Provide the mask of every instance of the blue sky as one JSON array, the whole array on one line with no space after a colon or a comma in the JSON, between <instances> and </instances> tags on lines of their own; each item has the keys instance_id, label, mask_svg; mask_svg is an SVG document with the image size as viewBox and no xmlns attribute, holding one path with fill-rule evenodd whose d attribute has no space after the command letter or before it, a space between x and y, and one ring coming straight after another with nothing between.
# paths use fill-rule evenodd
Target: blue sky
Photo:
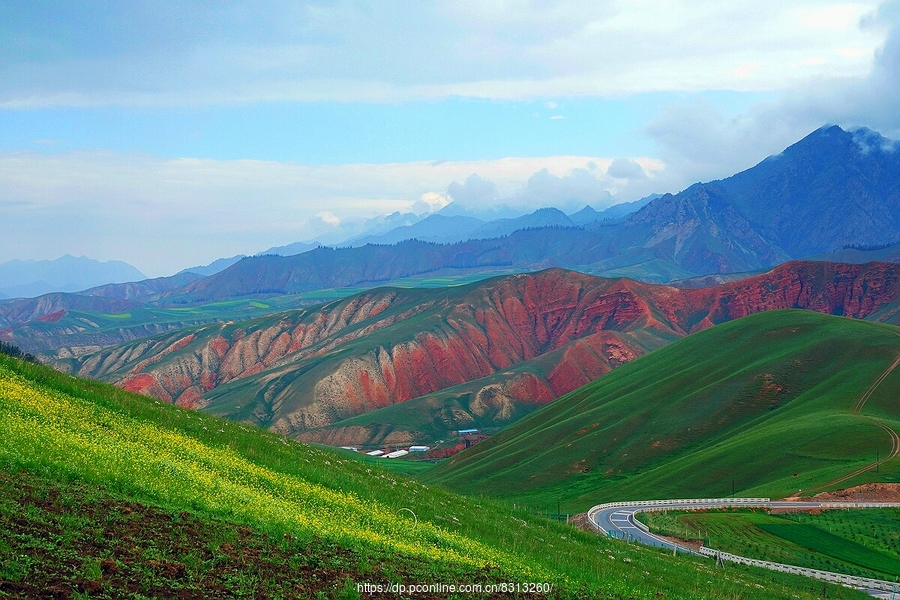
<instances>
[{"instance_id":1,"label":"blue sky","mask_svg":"<svg viewBox=\"0 0 900 600\"><path fill-rule=\"evenodd\" d=\"M192 156L222 160L252 159L320 164L399 162L422 160L463 160L570 154L589 156L651 155L657 145L641 131L665 107L675 102L700 99L730 115L738 115L754 104L774 97L772 93L705 92L696 94L655 92L620 98L581 97L546 100L501 100L458 98L385 103L313 102L254 103L247 105L214 105L199 107L51 107L0 111L0 151L30 150L44 152L103 149L125 152L146 152L169 157Z\"/></svg>"},{"instance_id":2,"label":"blue sky","mask_svg":"<svg viewBox=\"0 0 900 600\"><path fill-rule=\"evenodd\" d=\"M366 220L396 211L423 214L455 201L472 213L525 212L546 204L570 210L589 203L598 208L655 192L677 191L695 181L723 177L750 166L825 123L872 127L893 138L900 134L898 2L777 2L597 1L321 2L41 1L0 3L0 210L5 232L0 239L0 260L55 258L66 253L129 261L151 277L222 257L310 239L337 241L359 231ZM478 194L452 196L472 176L491 182Z\"/></svg>"}]
</instances>

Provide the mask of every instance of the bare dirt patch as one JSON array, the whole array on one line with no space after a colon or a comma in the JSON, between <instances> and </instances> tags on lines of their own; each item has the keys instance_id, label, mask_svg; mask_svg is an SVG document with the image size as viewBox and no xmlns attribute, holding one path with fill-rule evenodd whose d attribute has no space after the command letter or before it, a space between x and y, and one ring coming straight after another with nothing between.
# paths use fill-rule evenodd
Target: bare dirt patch
<instances>
[{"instance_id":1,"label":"bare dirt patch","mask_svg":"<svg viewBox=\"0 0 900 600\"><path fill-rule=\"evenodd\" d=\"M221 519L158 507L118 497L96 486L58 482L25 472L0 473L0 597L13 599L132 598L171 598L197 600L228 598L310 598L355 597L358 584L467 582L494 583L508 580L500 571L438 564L414 558L343 547L324 539L263 532ZM393 593L365 594L366 598L397 598ZM416 598L435 599L447 596L423 593ZM494 593L484 598L509 598L517 595Z\"/></svg>"},{"instance_id":2,"label":"bare dirt patch","mask_svg":"<svg viewBox=\"0 0 900 600\"><path fill-rule=\"evenodd\" d=\"M900 502L900 484L886 483L869 483L845 489L828 492L824 492L814 495L813 499L817 501L846 502Z\"/></svg>"}]
</instances>

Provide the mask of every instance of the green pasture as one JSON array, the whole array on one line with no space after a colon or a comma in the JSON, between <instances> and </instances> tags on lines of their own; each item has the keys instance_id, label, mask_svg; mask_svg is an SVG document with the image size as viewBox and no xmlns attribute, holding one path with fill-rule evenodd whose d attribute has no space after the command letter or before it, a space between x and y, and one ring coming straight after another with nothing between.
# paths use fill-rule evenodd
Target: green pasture
<instances>
[{"instance_id":1,"label":"green pasture","mask_svg":"<svg viewBox=\"0 0 900 600\"><path fill-rule=\"evenodd\" d=\"M895 403L900 389L900 368L892 373L874 392L861 416L851 413L858 398L894 361L900 352L897 327L789 309L753 315L694 334L633 361L533 413L494 436L423 474L423 480L468 493L492 494L512 501L552 505L561 502L565 512L577 512L604 501L688 497L746 496L780 497L823 490L828 482L889 455L892 440L870 417L900 432L900 407ZM900 460L892 460L836 488L866 481L900 481Z\"/></svg>"},{"instance_id":2,"label":"green pasture","mask_svg":"<svg viewBox=\"0 0 900 600\"><path fill-rule=\"evenodd\" d=\"M735 567L711 589L707 583L715 574L711 565L579 531L485 498L465 498L409 479L374 464L350 460L342 454L297 443L253 427L181 409L96 382L71 377L40 366L0 357L0 474L15 479L20 472L41 478L34 486L61 486L66 494L77 494L80 485L124 501L155 507L188 520L199 517L198 527L221 526L232 531L237 525L303 546L351 549L360 558L337 563L348 578L363 582L369 565L386 563L390 555L406 566L416 562L419 581L450 581L476 576L502 581L553 583L552 597L593 598L814 598L822 589L801 578ZM69 541L83 535L86 521L77 514L62 521L31 504L25 519L11 518L10 503L0 502L0 525L10 541L0 544L0 589L45 578L55 562L23 562L16 549L28 546L26 525L50 519ZM110 515L95 533L94 544L103 543L105 531L120 519L121 503L102 501ZM283 576L302 580L316 577L316 567L286 564ZM87 561L81 567L84 577L103 577L101 564ZM831 597L862 597L857 592L829 587ZM227 536L211 538L210 551L230 553L221 544ZM327 595L356 598L361 596L350 586ZM193 576L196 564L180 567ZM60 546L62 556L70 556L70 546ZM157 564L168 555L156 554ZM73 498L70 507L83 501Z\"/></svg>"},{"instance_id":3,"label":"green pasture","mask_svg":"<svg viewBox=\"0 0 900 600\"><path fill-rule=\"evenodd\" d=\"M812 514L802 513L770 514L760 511L729 511L644 513L638 517L656 532L685 539L700 540L709 547L757 559L892 581L900 577L900 509L865 509L861 510L833 510Z\"/></svg>"}]
</instances>

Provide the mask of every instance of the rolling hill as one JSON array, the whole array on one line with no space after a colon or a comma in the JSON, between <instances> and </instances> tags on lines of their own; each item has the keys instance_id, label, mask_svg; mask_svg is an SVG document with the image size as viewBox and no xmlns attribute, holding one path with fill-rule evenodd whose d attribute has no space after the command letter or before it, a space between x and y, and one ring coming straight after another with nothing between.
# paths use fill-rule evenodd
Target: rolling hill
<instances>
[{"instance_id":1,"label":"rolling hill","mask_svg":"<svg viewBox=\"0 0 900 600\"><path fill-rule=\"evenodd\" d=\"M781 308L804 308L820 312L892 322L900 321L900 265L875 263L864 265L792 262L764 274L712 288L680 289L619 279L602 279L554 268L536 274L508 276L445 289L377 289L319 307L281 313L246 322L218 323L178 331L59 361L59 366L79 375L104 380L184 406L204 409L235 420L246 420L281 433L321 441L340 439L351 445L382 442L361 430L308 432L382 408L418 399L401 419L404 408L391 408L390 419L368 423L374 427L393 422L392 435L408 440L432 442L432 433L466 428L489 413L493 427L501 427L534 408L591 381L615 367L689 334L752 313ZM400 423L419 423L418 429L401 428ZM358 419L349 426L366 425Z\"/></svg>"},{"instance_id":2,"label":"rolling hill","mask_svg":"<svg viewBox=\"0 0 900 600\"><path fill-rule=\"evenodd\" d=\"M394 221L406 223L411 215L390 215L384 223L390 244L340 248L297 246L297 255L225 259L208 278L187 273L134 283L101 286L78 294L132 300L142 303L150 320L142 321L132 315L117 338L115 329L100 325L80 299L34 299L37 311L16 310L21 320L5 318L7 302L0 302L0 337L35 352L67 348L74 355L88 348L119 343L161 331L153 317L153 309L179 309L239 300L260 301L280 307L308 305L384 285L429 285L429 281L452 282L559 267L599 276L695 287L727 282L764 271L791 258L839 262L898 261L897 243L900 238L900 164L894 143L869 130L846 131L834 126L821 128L782 152L747 170L720 181L696 184L679 193L652 197L599 212L589 208L568 216L554 209L542 209L524 217L487 223L439 214L417 222L411 229L395 228ZM80 320L47 330L37 318L56 319L69 302ZM504 236L442 244L406 239L417 235L435 241L449 241L460 227L473 237ZM603 219L613 209L632 212ZM294 301L273 300L291 295ZM187 319L181 325L203 321Z\"/></svg>"},{"instance_id":3,"label":"rolling hill","mask_svg":"<svg viewBox=\"0 0 900 600\"><path fill-rule=\"evenodd\" d=\"M486 499L467 499L387 472L373 462L359 462L349 456L307 446L250 427L180 409L95 382L70 377L43 367L0 356L0 532L0 590L28 597L40 583L53 583L56 595L188 595L192 597L255 596L268 587L288 596L360 597L357 582L389 584L540 582L552 585L552 598L695 597L712 571L704 564L586 533ZM798 577L757 572L737 567L730 569L728 581L704 593L711 598L813 598L806 581ZM859 597L856 592L834 589L835 597ZM620 560L597 560L598 552ZM489 592L465 597L501 597Z\"/></svg>"},{"instance_id":4,"label":"rolling hill","mask_svg":"<svg viewBox=\"0 0 900 600\"><path fill-rule=\"evenodd\" d=\"M900 387L900 331L898 327L790 309L753 315L694 334L638 359L565 396L423 475L424 480L469 493L488 493L525 502L546 502L558 499L585 508L598 502L633 498L714 497L732 494L754 497L782 497L797 493L812 494L865 467L871 469L839 484L845 486L865 481L900 481L900 443L893 440L900 429L900 408L896 401ZM875 455L886 461L874 472Z\"/></svg>"}]
</instances>

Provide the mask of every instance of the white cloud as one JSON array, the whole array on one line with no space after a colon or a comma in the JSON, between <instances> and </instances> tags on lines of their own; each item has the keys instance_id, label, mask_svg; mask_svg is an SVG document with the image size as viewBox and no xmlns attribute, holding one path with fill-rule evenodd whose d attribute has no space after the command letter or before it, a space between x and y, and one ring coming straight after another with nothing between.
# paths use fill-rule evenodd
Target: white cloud
<instances>
[{"instance_id":1,"label":"white cloud","mask_svg":"<svg viewBox=\"0 0 900 600\"><path fill-rule=\"evenodd\" d=\"M798 22L802 25L809 28L836 31L846 30L856 26L863 15L860 5L848 4L844 4L820 8L803 8L797 9Z\"/></svg>"},{"instance_id":2,"label":"white cloud","mask_svg":"<svg viewBox=\"0 0 900 600\"><path fill-rule=\"evenodd\" d=\"M0 237L0 262L19 257L54 258L66 253L101 259L125 259L150 276L170 274L184 267L239 253L251 254L273 246L313 239L334 243L355 233L365 219L395 213L437 211L452 200L484 206L500 200L522 212L553 204L603 202L607 190L616 191L622 182L605 177L612 158L560 156L471 161L418 162L385 164L317 165L249 160L167 159L147 155L106 152L77 152L54 154L11 152L0 154L0 220L4 225L4 235ZM657 174L663 166L653 159L635 158L646 173Z\"/></svg>"},{"instance_id":3,"label":"white cloud","mask_svg":"<svg viewBox=\"0 0 900 600\"><path fill-rule=\"evenodd\" d=\"M645 133L657 141L660 149L659 157L667 166L654 183L666 185L663 189L680 189L693 182L722 178L752 166L769 155L777 153L824 124L835 123L847 128L863 126L875 129L890 138L900 138L900 104L895 100L900 94L900 0L883 3L876 11L861 18L863 31L878 31L885 43L875 50L868 71L862 76L813 79L777 100L755 105L739 116L729 115L700 100L688 101L670 106L645 128ZM830 12L826 10L809 17L809 25L823 28L840 29L847 20L851 11L846 7L839 6ZM817 58L806 62L815 66L820 62ZM842 46L836 52L852 53ZM852 18L860 20L856 9ZM869 56L869 50L856 56Z\"/></svg>"},{"instance_id":4,"label":"white cloud","mask_svg":"<svg viewBox=\"0 0 900 600\"><path fill-rule=\"evenodd\" d=\"M319 211L316 215L322 222L330 226L336 227L340 225L341 221L339 218L329 211Z\"/></svg>"},{"instance_id":5,"label":"white cloud","mask_svg":"<svg viewBox=\"0 0 900 600\"><path fill-rule=\"evenodd\" d=\"M413 205L412 210L415 214L435 212L449 205L453 200L448 194L436 192L427 192L421 195L419 202Z\"/></svg>"},{"instance_id":6,"label":"white cloud","mask_svg":"<svg viewBox=\"0 0 900 600\"><path fill-rule=\"evenodd\" d=\"M638 162L628 158L617 158L611 163L607 169L607 175L617 179L643 179L647 177L646 173Z\"/></svg>"},{"instance_id":7,"label":"white cloud","mask_svg":"<svg viewBox=\"0 0 900 600\"><path fill-rule=\"evenodd\" d=\"M879 6L876 0L849 2L818 0L696 3L686 0L659 2L620 0L600 3L592 1L416 3L415 11L403 3L356 4L277 1L263 5L246 0L233 3L172 7L171 11L153 10L152 3L137 0L108 8L74 2L47 28L40 4L19 3L0 16L0 34L15 42L0 60L0 106L137 104L164 105L324 100L377 102L455 96L491 98L521 98L627 94L650 91L786 90L814 77L863 76L869 70L871 52L885 40L883 30L856 27L861 17ZM824 61L793 68L809 56L823 57Z\"/></svg>"}]
</instances>

